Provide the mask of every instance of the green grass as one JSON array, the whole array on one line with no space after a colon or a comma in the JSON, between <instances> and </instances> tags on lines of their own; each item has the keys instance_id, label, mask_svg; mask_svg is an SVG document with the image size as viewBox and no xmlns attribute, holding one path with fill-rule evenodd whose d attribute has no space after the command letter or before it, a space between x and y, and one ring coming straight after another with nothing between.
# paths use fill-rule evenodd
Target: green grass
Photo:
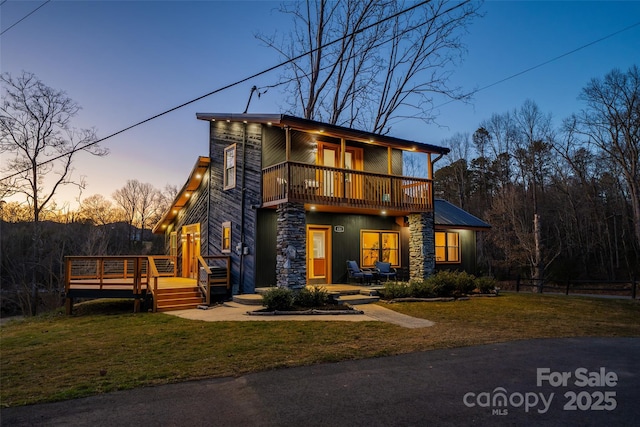
<instances>
[{"instance_id":1,"label":"green grass","mask_svg":"<svg viewBox=\"0 0 640 427\"><path fill-rule=\"evenodd\" d=\"M77 315L67 317L59 312L7 323L0 328L0 405L11 406L75 398L118 390L203 378L240 375L245 373L286 367L373 357L440 348L446 348L530 338L584 336L640 336L640 304L635 301L526 294L509 294L496 298L479 298L466 301L439 303L398 303L384 306L403 313L435 321L436 325L430 328L408 329L381 322L207 322L188 320L164 314L129 314L130 302L101 302L77 305Z\"/></svg>"}]
</instances>

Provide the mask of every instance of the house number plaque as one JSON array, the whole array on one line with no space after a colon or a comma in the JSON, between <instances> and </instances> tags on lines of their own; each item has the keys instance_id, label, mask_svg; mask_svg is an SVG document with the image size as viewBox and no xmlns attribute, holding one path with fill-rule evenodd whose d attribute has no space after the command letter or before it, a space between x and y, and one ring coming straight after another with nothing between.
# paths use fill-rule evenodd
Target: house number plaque
<instances>
[{"instance_id":1,"label":"house number plaque","mask_svg":"<svg viewBox=\"0 0 640 427\"><path fill-rule=\"evenodd\" d=\"M335 225L337 226L334 226L334 232L339 233L343 233L344 231L344 226L339 225Z\"/></svg>"}]
</instances>

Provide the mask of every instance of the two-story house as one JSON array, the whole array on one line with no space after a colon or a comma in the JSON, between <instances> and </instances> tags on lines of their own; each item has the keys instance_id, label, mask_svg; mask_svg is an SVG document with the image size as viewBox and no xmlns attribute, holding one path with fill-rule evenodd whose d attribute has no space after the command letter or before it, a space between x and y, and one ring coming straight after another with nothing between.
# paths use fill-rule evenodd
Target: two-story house
<instances>
[{"instance_id":1,"label":"two-story house","mask_svg":"<svg viewBox=\"0 0 640 427\"><path fill-rule=\"evenodd\" d=\"M187 181L170 208L155 227L153 232L165 234L169 253L177 257L180 276L197 277L199 254L228 254L231 258L231 277L235 293L253 293L256 287L275 285L296 288L307 284L347 283L346 260L356 260L361 267L373 267L376 260L388 261L402 272L406 279L427 277L434 272L436 260L433 184L433 164L448 152L448 148L406 140L280 114L213 114L197 114L197 119L208 122L210 127L209 155L198 159ZM403 157L407 152L421 159L424 177L404 176Z\"/></svg>"}]
</instances>

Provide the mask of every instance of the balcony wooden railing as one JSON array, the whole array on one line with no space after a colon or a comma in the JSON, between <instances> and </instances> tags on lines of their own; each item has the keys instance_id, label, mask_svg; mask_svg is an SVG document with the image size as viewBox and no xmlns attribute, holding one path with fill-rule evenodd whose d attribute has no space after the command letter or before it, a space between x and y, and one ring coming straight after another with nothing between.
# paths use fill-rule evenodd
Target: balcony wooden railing
<instances>
[{"instance_id":1,"label":"balcony wooden railing","mask_svg":"<svg viewBox=\"0 0 640 427\"><path fill-rule=\"evenodd\" d=\"M271 206L288 201L367 209L387 209L408 212L423 212L432 210L432 181L427 179L380 174L293 162L285 162L263 169L263 206Z\"/></svg>"}]
</instances>

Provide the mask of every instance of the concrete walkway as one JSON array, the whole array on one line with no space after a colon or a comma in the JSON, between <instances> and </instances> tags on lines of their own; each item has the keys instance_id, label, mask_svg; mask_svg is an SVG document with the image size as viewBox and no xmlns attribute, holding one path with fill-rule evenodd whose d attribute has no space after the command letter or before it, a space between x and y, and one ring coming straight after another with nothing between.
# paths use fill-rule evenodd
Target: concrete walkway
<instances>
[{"instance_id":1,"label":"concrete walkway","mask_svg":"<svg viewBox=\"0 0 640 427\"><path fill-rule=\"evenodd\" d=\"M434 322L405 315L375 304L366 304L354 306L356 309L364 311L364 314L294 315L262 316L248 316L247 312L259 309L261 307L240 304L233 302L225 302L224 304L218 305L205 310L196 309L178 310L164 313L187 319L213 322L218 321L347 321L351 322L372 321L382 321L408 328L420 328L433 326Z\"/></svg>"}]
</instances>

